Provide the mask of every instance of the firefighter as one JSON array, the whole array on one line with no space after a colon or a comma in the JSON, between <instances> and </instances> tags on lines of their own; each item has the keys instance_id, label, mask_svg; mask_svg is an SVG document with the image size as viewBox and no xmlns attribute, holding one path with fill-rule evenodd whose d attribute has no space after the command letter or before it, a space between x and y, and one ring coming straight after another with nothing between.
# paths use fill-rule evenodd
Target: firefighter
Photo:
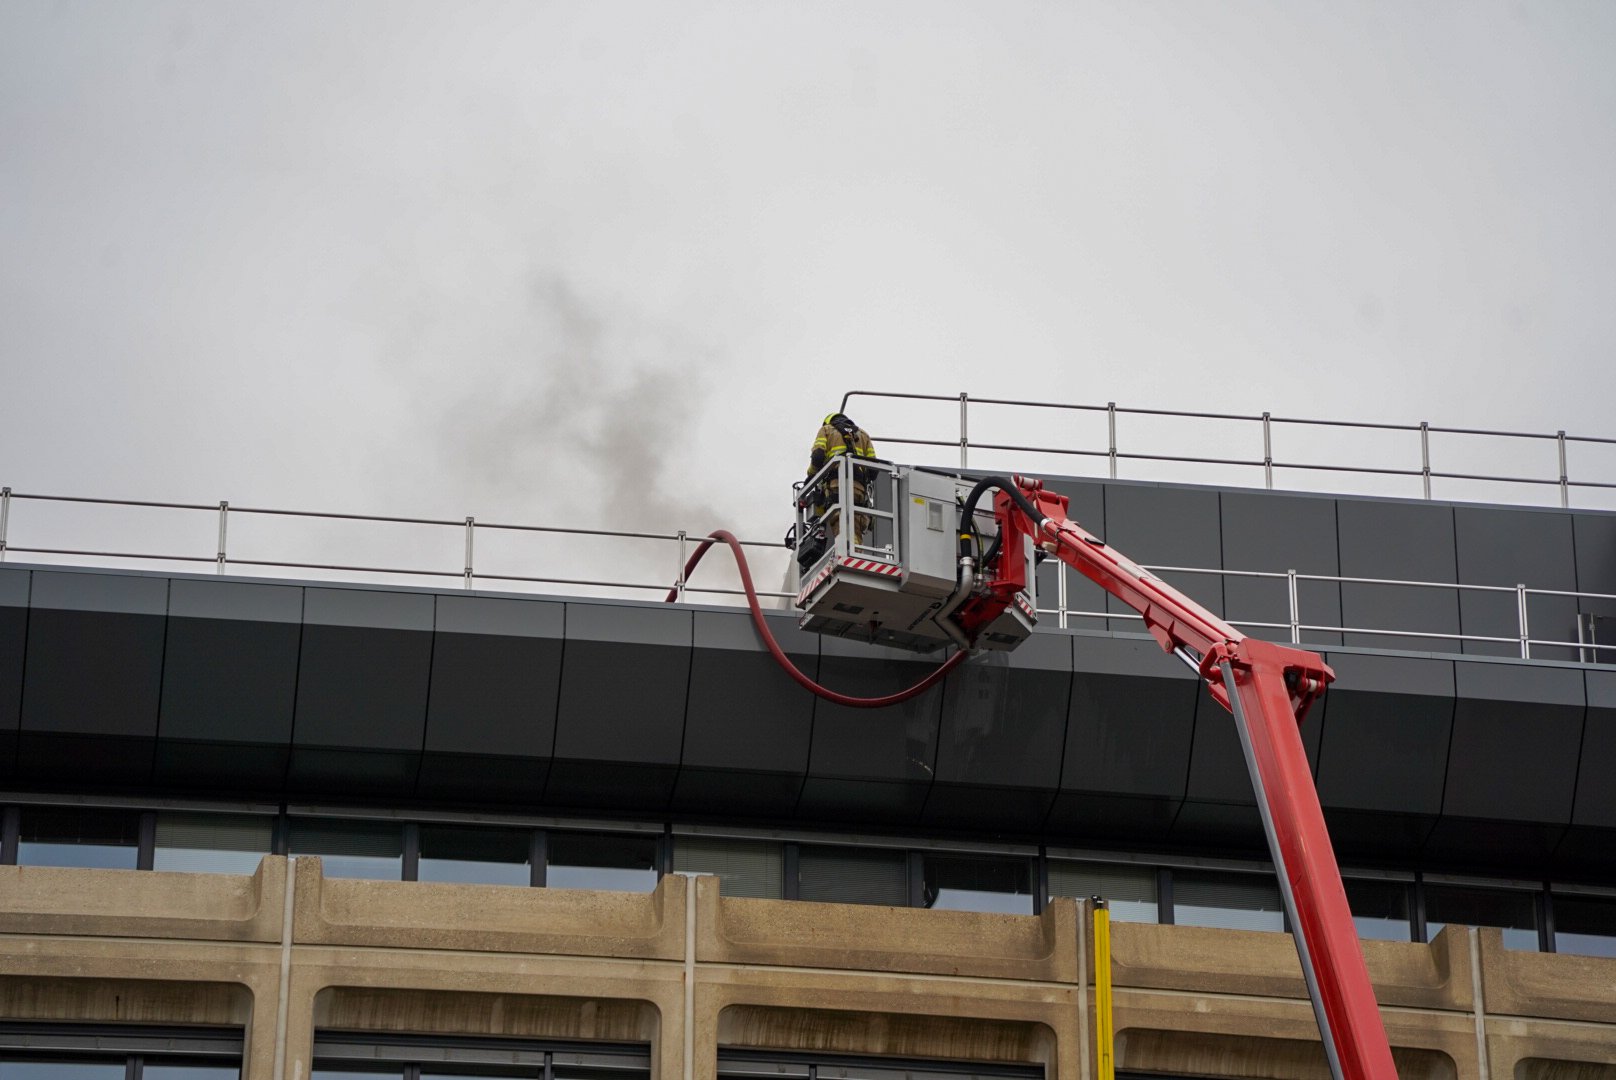
<instances>
[{"instance_id":1,"label":"firefighter","mask_svg":"<svg viewBox=\"0 0 1616 1080\"><path fill-rule=\"evenodd\" d=\"M843 455L872 460L877 456L869 436L843 413L833 413L825 417L814 441L807 475L812 476L829 461ZM867 506L873 505L874 470L856 466L854 472L854 497L856 505ZM838 500L840 471L833 471L824 483L829 494L815 499L819 509ZM855 542L862 545L871 531L872 517L859 512L855 517ZM828 519L833 535L839 533L840 513L834 511Z\"/></svg>"}]
</instances>

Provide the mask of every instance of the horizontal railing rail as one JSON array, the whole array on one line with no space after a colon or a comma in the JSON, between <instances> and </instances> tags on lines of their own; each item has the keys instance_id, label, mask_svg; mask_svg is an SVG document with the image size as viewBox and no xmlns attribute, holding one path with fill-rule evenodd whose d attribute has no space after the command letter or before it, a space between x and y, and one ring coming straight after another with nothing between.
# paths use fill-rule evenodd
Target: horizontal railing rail
<instances>
[{"instance_id":1,"label":"horizontal railing rail","mask_svg":"<svg viewBox=\"0 0 1616 1080\"><path fill-rule=\"evenodd\" d=\"M744 590L711 585L693 586L685 578L684 568L697 537L686 531L652 532L458 519L234 506L225 500L216 504L116 499L16 492L0 487L0 563L10 555L42 555L66 558L134 561L185 566L212 565L217 575L245 568L459 580L467 590L482 582L664 593L672 589L680 601L690 596L739 597ZM1304 634L1342 634L1448 643L1461 650L1466 643L1507 644L1520 658L1533 659L1533 648L1568 650L1584 661L1616 661L1616 644L1583 640L1581 617L1577 618L1577 639L1546 638L1533 633L1530 615L1533 597L1574 599L1580 616L1591 602L1616 605L1616 594L1510 586L1303 573L1178 566L1146 566L1153 573L1283 582L1287 619L1283 622L1230 619L1232 625L1252 631L1274 631L1275 637L1302 644ZM228 554L229 525L232 515L267 516L307 520L411 525L464 531L464 565L451 568L238 557ZM152 509L217 515L217 548L208 554L11 544L12 503L28 501L129 509ZM1334 625L1305 618L1301 586L1310 583L1489 594L1515 596L1513 634L1419 629L1412 627ZM474 561L476 535L483 531L598 537L654 543L675 548L676 562L671 580L658 581L477 571ZM1069 568L1057 563L1056 605L1039 608L1039 615L1053 616L1058 626L1067 629L1077 619L1138 620L1136 613L1082 610L1069 604ZM741 540L743 546L787 553L779 541ZM793 599L792 592L759 590L760 597Z\"/></svg>"},{"instance_id":2,"label":"horizontal railing rail","mask_svg":"<svg viewBox=\"0 0 1616 1080\"><path fill-rule=\"evenodd\" d=\"M1119 463L1127 461L1212 465L1263 470L1263 488L1273 490L1275 470L1419 478L1423 498L1431 500L1433 479L1558 487L1560 507L1570 508L1572 489L1616 490L1616 480L1571 479L1568 466L1568 445L1616 446L1616 438L1570 435L1563 431L1551 433L1440 426L1422 422L1415 424L1338 420L1253 414L1186 411L1087 403L1068 403L951 395L922 394L853 389L844 395L841 408L845 412L854 398L958 403L957 438L947 439L906 436L884 430L871 436L880 443L958 449L960 467L968 470L970 450L1042 454L1107 459L1110 479L1119 479ZM1261 456L1213 456L1151 453L1119 446L1117 418L1129 416L1201 421L1231 421L1260 426ZM1103 414L1107 417L1107 446L1091 447L974 442L969 437L970 408L974 405ZM1274 457L1274 428L1284 426L1417 434L1419 463L1397 466L1290 460ZM1430 436L1449 435L1553 443L1557 452L1558 471L1547 475L1503 475L1433 468Z\"/></svg>"},{"instance_id":3,"label":"horizontal railing rail","mask_svg":"<svg viewBox=\"0 0 1616 1080\"><path fill-rule=\"evenodd\" d=\"M1257 571L1175 566L1144 565L1151 573L1285 580L1289 621L1284 623L1225 618L1233 626L1250 630L1277 630L1287 632L1290 643L1302 644L1302 633L1331 633L1451 641L1463 646L1467 642L1505 644L1517 649L1519 658L1532 659L1533 646L1574 650L1582 662L1616 661L1616 643L1601 644L1583 638L1579 618L1577 639L1546 639L1533 636L1530 630L1530 601L1534 596L1578 599L1578 615L1583 614L1580 601L1608 602L1616 607L1616 594L1509 586L1299 573L1295 571ZM1436 631L1391 627L1365 627L1311 623L1302 618L1300 584L1310 582L1449 591L1455 594L1470 593L1506 594L1515 597L1515 635L1505 636L1460 631ZM1068 568L1062 564L1057 567L1057 606L1050 608L1039 607L1038 614L1056 616L1059 627L1068 628L1074 618L1143 620L1138 613L1076 609L1068 606Z\"/></svg>"},{"instance_id":4,"label":"horizontal railing rail","mask_svg":"<svg viewBox=\"0 0 1616 1080\"><path fill-rule=\"evenodd\" d=\"M667 533L480 521L471 516L458 519L365 514L231 505L227 500L214 504L118 499L16 492L8 487L0 488L0 563L10 554L22 554L188 564L212 564L217 574L225 574L230 567L370 574L392 576L459 579L467 590L480 581L603 588L666 593L671 587L682 601L686 595L742 596L744 589L689 585L684 570L694 538L685 530ZM464 529L465 565L449 569L231 557L227 545L231 515L261 515L319 521L336 521ZM16 545L9 542L11 505L18 500L110 507L203 512L218 514L217 550L207 555ZM479 530L612 538L677 544L677 569L672 580L657 582L480 572L474 569L475 538ZM742 546L784 551L779 541L742 540ZM758 596L785 599L795 594L759 589Z\"/></svg>"}]
</instances>

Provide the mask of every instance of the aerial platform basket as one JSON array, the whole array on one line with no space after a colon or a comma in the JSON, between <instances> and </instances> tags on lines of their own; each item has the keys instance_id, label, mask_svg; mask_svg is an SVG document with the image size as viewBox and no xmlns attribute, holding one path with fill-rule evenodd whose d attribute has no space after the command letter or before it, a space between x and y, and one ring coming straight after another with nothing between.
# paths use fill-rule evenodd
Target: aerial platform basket
<instances>
[{"instance_id":1,"label":"aerial platform basket","mask_svg":"<svg viewBox=\"0 0 1616 1080\"><path fill-rule=\"evenodd\" d=\"M969 594L969 583L960 581L959 550L963 504L974 482L951 474L839 454L794 488L796 520L791 538L797 582L796 603L803 629L922 653L961 643L945 619ZM1030 570L1028 589L977 637L977 648L1010 650L1027 637L1036 621L1036 600ZM974 527L985 545L997 531L990 508L976 511ZM1033 558L1030 548L1018 557Z\"/></svg>"}]
</instances>

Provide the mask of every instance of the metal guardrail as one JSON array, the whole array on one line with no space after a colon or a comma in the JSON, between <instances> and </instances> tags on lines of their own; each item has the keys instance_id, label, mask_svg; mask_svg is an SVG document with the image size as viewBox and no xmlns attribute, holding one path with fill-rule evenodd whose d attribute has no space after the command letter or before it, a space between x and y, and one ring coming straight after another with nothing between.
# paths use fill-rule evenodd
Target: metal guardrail
<instances>
[{"instance_id":1,"label":"metal guardrail","mask_svg":"<svg viewBox=\"0 0 1616 1080\"><path fill-rule=\"evenodd\" d=\"M1302 632L1354 634L1454 642L1461 646L1467 642L1506 644L1516 648L1521 659L1532 659L1533 646L1575 649L1581 662L1598 662L1602 651L1616 661L1616 644L1601 645L1581 638L1573 641L1532 637L1528 603L1533 596L1554 597L1616 602L1616 594L1593 593L1529 588L1525 585L1499 586L1308 574L1288 570L1284 572L1244 571L1176 566L1144 566L1153 573L1196 574L1223 577L1285 580L1289 620L1284 623L1228 619L1233 626L1250 630L1277 630L1287 634L1291 644L1302 644ZM1309 623L1302 618L1299 582L1319 582L1427 589L1450 590L1457 595L1465 592L1507 594L1515 597L1516 634L1508 637L1460 632L1438 632L1378 627L1363 627ZM1067 628L1073 618L1143 620L1137 613L1078 610L1068 607L1067 567L1058 567L1056 608L1038 608L1039 615L1054 615L1060 628Z\"/></svg>"},{"instance_id":2,"label":"metal guardrail","mask_svg":"<svg viewBox=\"0 0 1616 1080\"><path fill-rule=\"evenodd\" d=\"M0 487L0 563L9 553L210 565L222 576L231 567L246 567L458 579L469 590L479 581L619 589L663 593L672 588L681 602L687 595L744 596L742 589L690 586L683 573L693 539L687 532L657 533L476 521L471 515L461 520L304 511L214 504L143 501L20 493ZM1285 581L1289 617L1284 623L1230 620L1237 626L1254 632L1273 631L1297 644L1305 633L1343 633L1452 642L1461 647L1465 641L1513 645L1521 658L1531 659L1533 647L1575 649L1580 660L1597 660L1603 652L1616 659L1616 645L1533 637L1529 616L1530 599L1535 596L1616 602L1616 595L1559 590L1307 574L1170 566L1147 566L1152 572L1279 580ZM319 520L418 525L464 530L464 566L450 569L341 564L324 562L230 558L226 545L231 514ZM217 514L217 548L210 554L187 554L12 546L7 542L13 501L31 501ZM1358 627L1308 622L1303 616L1300 585L1306 581L1514 595L1518 631L1512 636L1433 632L1383 627ZM475 572L473 559L477 530L633 539L676 545L677 561L673 581L648 582ZM1076 609L1068 604L1068 568L1058 565L1056 607L1039 609L1040 616L1054 616L1059 627L1067 628L1075 618L1138 620L1137 614ZM742 540L742 545L785 553L778 541ZM793 593L760 591L758 595L792 600Z\"/></svg>"},{"instance_id":3,"label":"metal guardrail","mask_svg":"<svg viewBox=\"0 0 1616 1080\"><path fill-rule=\"evenodd\" d=\"M459 520L232 506L227 500L214 504L130 500L23 493L0 487L0 562L4 562L8 553L213 565L217 574L224 575L229 566L459 579L468 590L478 581L625 589L664 593L672 587L682 602L687 593L741 596L744 590L689 586L684 569L694 539L683 529L671 534L477 521L472 515ZM226 547L231 514L322 520L447 527L464 531L464 566L453 569L353 565L336 563L230 558ZM200 555L17 546L8 543L12 502L33 501L99 506L202 512L217 514L217 548L212 554ZM655 583L476 572L473 565L477 530L604 537L676 543L677 563L674 580ZM740 540L742 546L783 550L779 541ZM760 596L788 599L794 594L757 590Z\"/></svg>"},{"instance_id":4,"label":"metal guardrail","mask_svg":"<svg viewBox=\"0 0 1616 1080\"><path fill-rule=\"evenodd\" d=\"M1281 416L1182 411L1093 404L1061 403L973 397L962 391L957 396L860 390L846 392L840 409L845 412L854 397L956 403L959 410L958 437L954 440L899 437L888 433L871 436L881 443L958 448L960 469L969 468L970 449L1035 453L1108 459L1110 478L1117 479L1119 462L1127 460L1263 468L1264 487L1272 490L1275 469L1364 475L1420 477L1424 499L1432 499L1432 479L1557 486L1560 506L1569 509L1572 488L1616 490L1616 482L1571 479L1568 474L1568 444L1616 446L1616 439L1569 435L1564 431L1544 433L1433 426L1423 421L1416 424L1341 421ZM1117 422L1119 416L1143 416L1181 419L1246 422L1260 427L1262 454L1261 458L1237 458L1158 454L1120 450ZM969 411L972 404L1106 414L1109 444L1103 449L970 442ZM1288 426L1328 428L1418 434L1419 467L1390 467L1278 460L1273 456L1274 428ZM1553 443L1557 453L1558 473L1546 476L1504 476L1433 470L1430 438L1432 434L1475 436Z\"/></svg>"}]
</instances>

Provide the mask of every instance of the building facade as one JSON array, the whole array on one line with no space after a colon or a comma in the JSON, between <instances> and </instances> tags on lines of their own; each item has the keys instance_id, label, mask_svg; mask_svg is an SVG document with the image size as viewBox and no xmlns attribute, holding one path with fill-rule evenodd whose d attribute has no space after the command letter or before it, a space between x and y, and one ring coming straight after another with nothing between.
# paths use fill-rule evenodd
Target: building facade
<instances>
[{"instance_id":1,"label":"building facade","mask_svg":"<svg viewBox=\"0 0 1616 1080\"><path fill-rule=\"evenodd\" d=\"M1044 566L1040 597L1067 601L1023 649L973 663L915 702L876 714L816 702L781 674L734 609L7 563L0 586L0 1080L119 1075L128 1080L471 1076L1085 1078L1095 1075L1092 896L1111 907L1117 1067L1129 1076L1281 1078L1328 1075L1232 727L1190 678L1103 600ZM1168 576L1226 617L1323 651L1340 680L1302 729L1401 1076L1616 1079L1616 669L1571 644L1583 616L1615 614L1616 515L1071 480L1074 516L1144 563L1211 571ZM885 693L912 682L932 661L799 633L774 615L787 650L823 682L854 693Z\"/></svg>"}]
</instances>

